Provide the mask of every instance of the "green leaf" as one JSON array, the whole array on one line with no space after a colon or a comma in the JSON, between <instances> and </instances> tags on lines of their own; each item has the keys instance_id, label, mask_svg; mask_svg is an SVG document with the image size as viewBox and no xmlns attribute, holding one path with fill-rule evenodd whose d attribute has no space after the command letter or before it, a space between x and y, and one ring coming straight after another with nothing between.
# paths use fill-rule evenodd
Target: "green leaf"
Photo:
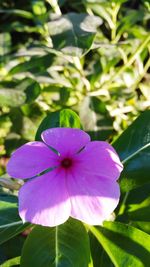
<instances>
[{"instance_id":1,"label":"green leaf","mask_svg":"<svg viewBox=\"0 0 150 267\"><path fill-rule=\"evenodd\" d=\"M91 254L93 265L92 267L112 267L112 263L110 259L100 243L98 241L94 235L90 232L89 233L90 242Z\"/></svg>"},{"instance_id":2,"label":"green leaf","mask_svg":"<svg viewBox=\"0 0 150 267\"><path fill-rule=\"evenodd\" d=\"M0 195L0 244L4 243L5 242L15 236L22 232L27 228L28 228L29 224L23 224L18 214L17 202L17 198L15 196L11 195L12 196L4 195Z\"/></svg>"},{"instance_id":3,"label":"green leaf","mask_svg":"<svg viewBox=\"0 0 150 267\"><path fill-rule=\"evenodd\" d=\"M11 107L16 107L20 106L25 103L26 97L25 93L21 91L14 89L9 89L5 88L7 89L0 89L0 107L8 106Z\"/></svg>"},{"instance_id":4,"label":"green leaf","mask_svg":"<svg viewBox=\"0 0 150 267\"><path fill-rule=\"evenodd\" d=\"M25 243L22 254L21 261L21 267L34 267L32 266L41 267L53 267L57 266L74 267L87 267L90 260L90 255L89 242L88 235L84 227L81 222L71 219L66 222L58 227L48 228L49 227L36 226L28 237Z\"/></svg>"},{"instance_id":5,"label":"green leaf","mask_svg":"<svg viewBox=\"0 0 150 267\"><path fill-rule=\"evenodd\" d=\"M48 23L49 30L51 38L52 38L54 49L59 50L60 50L64 53L74 56L80 56L88 52L88 51L91 47L94 40L94 38L96 34L96 30L99 25L101 25L102 21L99 17L94 16L90 16L87 14L82 13L78 14L74 13L68 13L68 14L60 17Z\"/></svg>"},{"instance_id":6,"label":"green leaf","mask_svg":"<svg viewBox=\"0 0 150 267\"><path fill-rule=\"evenodd\" d=\"M89 227L98 240L104 248L107 253L116 267L124 267L128 266L133 267L147 267L149 266L150 258L150 236L142 231L131 226L116 222L105 222L103 227Z\"/></svg>"},{"instance_id":7,"label":"green leaf","mask_svg":"<svg viewBox=\"0 0 150 267\"><path fill-rule=\"evenodd\" d=\"M149 183L150 163L149 165L150 143L150 110L147 110L134 121L113 144L114 147L118 153L124 165L124 169L122 173L120 181L122 190L124 191L128 191L144 184Z\"/></svg>"},{"instance_id":8,"label":"green leaf","mask_svg":"<svg viewBox=\"0 0 150 267\"><path fill-rule=\"evenodd\" d=\"M41 91L41 88L38 82L37 83L34 79L30 78L26 78L22 80L16 88L19 90L19 89L25 92L26 96L26 103L30 103L34 101L39 95Z\"/></svg>"},{"instance_id":9,"label":"green leaf","mask_svg":"<svg viewBox=\"0 0 150 267\"><path fill-rule=\"evenodd\" d=\"M123 220L125 219L129 221L127 222L140 221L138 222L143 221L147 222L150 221L150 215L149 211L150 207L150 198L149 194L150 190L150 183L143 185L143 186L130 191L130 193L129 193L125 203L124 210L121 216L118 217L118 220L123 219Z\"/></svg>"},{"instance_id":10,"label":"green leaf","mask_svg":"<svg viewBox=\"0 0 150 267\"><path fill-rule=\"evenodd\" d=\"M6 264L9 259L13 259L17 257L20 257L23 246L26 239L26 236L21 234L14 237L1 245L0 246L0 267L1 265L2 264ZM16 267L16 265L11 265L14 266Z\"/></svg>"},{"instance_id":11,"label":"green leaf","mask_svg":"<svg viewBox=\"0 0 150 267\"><path fill-rule=\"evenodd\" d=\"M9 73L11 75L13 75L19 73L27 72L36 73L36 75L41 72L45 72L45 71L52 63L54 59L55 55L49 53L49 54L42 56L33 56L28 60L13 67L12 68Z\"/></svg>"},{"instance_id":12,"label":"green leaf","mask_svg":"<svg viewBox=\"0 0 150 267\"><path fill-rule=\"evenodd\" d=\"M12 259L10 259L1 265L1 267L11 267L16 266L14 267L19 266L20 261L20 257L16 257Z\"/></svg>"},{"instance_id":13,"label":"green leaf","mask_svg":"<svg viewBox=\"0 0 150 267\"><path fill-rule=\"evenodd\" d=\"M119 23L118 28L118 34L120 35L124 33L126 31L130 31L128 30L133 29L134 25L136 25L137 22L141 22L143 19L144 14L144 10L140 9L142 10L130 10L126 11L128 12L122 19ZM133 32L134 34L134 31Z\"/></svg>"},{"instance_id":14,"label":"green leaf","mask_svg":"<svg viewBox=\"0 0 150 267\"><path fill-rule=\"evenodd\" d=\"M137 228L138 228L143 231L149 234L150 236L150 223L148 222L135 221L131 223L131 225Z\"/></svg>"},{"instance_id":15,"label":"green leaf","mask_svg":"<svg viewBox=\"0 0 150 267\"><path fill-rule=\"evenodd\" d=\"M77 114L71 110L67 109L64 109L60 111L53 112L47 115L47 116L41 123L37 131L35 139L37 140L41 140L41 133L45 130L49 128L62 127L78 128L82 128L80 121L80 120Z\"/></svg>"}]
</instances>

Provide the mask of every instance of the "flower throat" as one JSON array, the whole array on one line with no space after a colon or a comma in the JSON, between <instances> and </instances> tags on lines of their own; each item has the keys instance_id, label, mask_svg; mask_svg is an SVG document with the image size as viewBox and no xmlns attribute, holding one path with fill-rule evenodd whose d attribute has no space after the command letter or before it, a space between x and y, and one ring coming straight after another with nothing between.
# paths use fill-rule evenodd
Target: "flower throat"
<instances>
[{"instance_id":1,"label":"flower throat","mask_svg":"<svg viewBox=\"0 0 150 267\"><path fill-rule=\"evenodd\" d=\"M67 168L71 167L72 163L72 160L70 158L66 158L62 160L61 165L62 167L67 169Z\"/></svg>"}]
</instances>

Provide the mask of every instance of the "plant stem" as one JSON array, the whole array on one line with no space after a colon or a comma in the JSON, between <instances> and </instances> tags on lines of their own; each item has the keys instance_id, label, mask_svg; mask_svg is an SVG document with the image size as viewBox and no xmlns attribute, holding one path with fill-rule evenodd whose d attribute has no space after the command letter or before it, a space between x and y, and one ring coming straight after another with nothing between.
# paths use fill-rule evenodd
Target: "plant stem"
<instances>
[{"instance_id":1,"label":"plant stem","mask_svg":"<svg viewBox=\"0 0 150 267\"><path fill-rule=\"evenodd\" d=\"M123 199L122 203L118 212L117 216L120 215L122 215L124 213L125 209L126 206L125 206L127 199L129 195L129 191L127 192L126 193Z\"/></svg>"},{"instance_id":2,"label":"plant stem","mask_svg":"<svg viewBox=\"0 0 150 267\"><path fill-rule=\"evenodd\" d=\"M46 0L51 6L53 10L57 15L61 15L62 14L58 4L57 1L58 0Z\"/></svg>"},{"instance_id":3,"label":"plant stem","mask_svg":"<svg viewBox=\"0 0 150 267\"><path fill-rule=\"evenodd\" d=\"M112 43L115 43L116 34L117 28L117 18L120 7L120 4L117 4L113 3L112 17L113 25L111 32L111 37Z\"/></svg>"},{"instance_id":4,"label":"plant stem","mask_svg":"<svg viewBox=\"0 0 150 267\"><path fill-rule=\"evenodd\" d=\"M98 96L101 91L102 87L104 89L108 88L115 79L124 72L126 68L130 67L136 59L136 58L143 50L148 44L150 41L150 36L149 34L139 46L136 50L133 55L130 56L126 64L121 67L115 74L110 77L109 81L107 81L102 84L100 89L96 91L91 92L90 95L93 96Z\"/></svg>"},{"instance_id":5,"label":"plant stem","mask_svg":"<svg viewBox=\"0 0 150 267\"><path fill-rule=\"evenodd\" d=\"M140 82L143 78L147 72L150 67L150 58L149 58L146 63L144 67L143 71L140 75L139 73L139 76L135 83L134 84L133 83L132 90L135 90Z\"/></svg>"}]
</instances>

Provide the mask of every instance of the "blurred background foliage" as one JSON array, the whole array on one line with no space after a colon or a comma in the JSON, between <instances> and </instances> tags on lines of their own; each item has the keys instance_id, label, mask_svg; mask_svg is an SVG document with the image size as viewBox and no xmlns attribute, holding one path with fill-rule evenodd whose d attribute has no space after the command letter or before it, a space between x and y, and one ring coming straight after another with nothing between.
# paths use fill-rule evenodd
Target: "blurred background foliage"
<instances>
[{"instance_id":1,"label":"blurred background foliage","mask_svg":"<svg viewBox=\"0 0 150 267\"><path fill-rule=\"evenodd\" d=\"M7 175L4 175L6 165L12 151L29 140L34 140L37 129L44 117L51 112L60 110L64 108L69 108L79 113L84 130L90 133L92 139L114 141L118 135L126 129L138 115L150 107L150 36L149 32L150 26L150 0L144 0L79 0L58 0L0 0L0 176L7 179ZM144 185L143 193L132 190L128 202L132 209L128 211L128 218L136 220L132 224L146 232L150 232L146 216L143 222L139 222L139 214L134 214L140 203L134 199L136 194L141 204L148 195L149 189L148 185ZM7 242L1 246L0 263L12 257L18 257L25 238L24 235L15 237L11 240L5 240L8 233L2 233L2 240ZM6 223L8 218L14 220L12 210L9 214L9 206L8 204ZM17 213L15 198L11 207ZM1 201L10 202L2 194ZM8 188L11 180L5 180ZM17 228L17 234L23 229ZM12 183L11 188L16 185ZM8 190L4 188L3 192Z\"/></svg>"},{"instance_id":2,"label":"blurred background foliage","mask_svg":"<svg viewBox=\"0 0 150 267\"><path fill-rule=\"evenodd\" d=\"M35 0L22 1L5 0L0 2L0 153L1 157L0 168L0 174L4 172L6 162L12 151L25 142L34 138L37 127L45 115L49 112L59 110L65 107L75 110L80 116L84 129L90 132L93 139L111 140L129 125L138 114L150 106L150 92L149 88L150 76L149 72L150 64L149 54L150 50L150 37L149 33L150 21L150 1L139 1L113 0L115 1L95 0L70 1L64 0L49 0L45 1Z\"/></svg>"}]
</instances>

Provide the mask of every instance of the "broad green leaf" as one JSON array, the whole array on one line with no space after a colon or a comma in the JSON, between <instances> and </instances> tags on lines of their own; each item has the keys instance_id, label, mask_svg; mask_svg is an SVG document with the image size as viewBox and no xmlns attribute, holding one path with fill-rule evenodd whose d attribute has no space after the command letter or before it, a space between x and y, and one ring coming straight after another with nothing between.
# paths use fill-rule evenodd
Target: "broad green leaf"
<instances>
[{"instance_id":1,"label":"broad green leaf","mask_svg":"<svg viewBox=\"0 0 150 267\"><path fill-rule=\"evenodd\" d=\"M25 92L26 96L26 103L30 103L34 101L39 95L41 91L41 88L38 82L37 83L34 79L28 78L26 78L22 80L16 88L19 90L20 88L20 90Z\"/></svg>"},{"instance_id":2,"label":"broad green leaf","mask_svg":"<svg viewBox=\"0 0 150 267\"><path fill-rule=\"evenodd\" d=\"M131 226L116 222L105 222L103 227L89 227L98 240L104 248L107 253L116 267L124 267L128 266L133 267L147 267L149 266L150 258L150 236L142 231Z\"/></svg>"},{"instance_id":3,"label":"broad green leaf","mask_svg":"<svg viewBox=\"0 0 150 267\"><path fill-rule=\"evenodd\" d=\"M60 111L53 112L47 115L47 116L41 123L37 131L35 140L41 140L41 133L45 130L49 128L62 127L78 128L82 128L80 121L80 120L77 114L71 110L67 109L64 109Z\"/></svg>"},{"instance_id":4,"label":"broad green leaf","mask_svg":"<svg viewBox=\"0 0 150 267\"><path fill-rule=\"evenodd\" d=\"M20 257L16 257L12 259L10 259L1 265L1 267L11 267L15 266L15 267L19 266L20 261Z\"/></svg>"},{"instance_id":5,"label":"broad green leaf","mask_svg":"<svg viewBox=\"0 0 150 267\"><path fill-rule=\"evenodd\" d=\"M21 261L21 267L34 267L32 266L41 267L54 267L58 266L73 267L87 267L90 260L90 255L89 242L88 235L84 227L81 222L71 219L66 222L66 223L61 225L57 227L49 228L48 227L36 226L28 237L25 243L22 254Z\"/></svg>"},{"instance_id":6,"label":"broad green leaf","mask_svg":"<svg viewBox=\"0 0 150 267\"><path fill-rule=\"evenodd\" d=\"M147 110L134 121L122 134L113 144L114 147L118 153L124 165L124 169L120 179L121 187L123 191L128 191L144 184L149 183L150 163L149 165L150 145L150 110Z\"/></svg>"},{"instance_id":7,"label":"broad green leaf","mask_svg":"<svg viewBox=\"0 0 150 267\"><path fill-rule=\"evenodd\" d=\"M94 16L90 16L87 14L82 13L78 14L74 13L68 13L68 14L57 18L54 20L48 23L49 31L51 37L53 42L54 49L59 50L60 50L64 53L74 56L80 56L88 52L91 47L94 40L94 38L96 34L96 30L99 25L101 25L102 21L99 17Z\"/></svg>"},{"instance_id":8,"label":"broad green leaf","mask_svg":"<svg viewBox=\"0 0 150 267\"><path fill-rule=\"evenodd\" d=\"M26 99L26 96L24 92L14 89L9 89L5 88L7 89L0 89L0 107L8 106L11 107L16 107L20 106L25 103Z\"/></svg>"},{"instance_id":9,"label":"broad green leaf","mask_svg":"<svg viewBox=\"0 0 150 267\"><path fill-rule=\"evenodd\" d=\"M0 244L4 243L5 242L15 236L24 231L28 226L28 224L23 224L18 214L17 202L17 198L15 196L11 195L6 195L2 194L4 195L0 195Z\"/></svg>"}]
</instances>

